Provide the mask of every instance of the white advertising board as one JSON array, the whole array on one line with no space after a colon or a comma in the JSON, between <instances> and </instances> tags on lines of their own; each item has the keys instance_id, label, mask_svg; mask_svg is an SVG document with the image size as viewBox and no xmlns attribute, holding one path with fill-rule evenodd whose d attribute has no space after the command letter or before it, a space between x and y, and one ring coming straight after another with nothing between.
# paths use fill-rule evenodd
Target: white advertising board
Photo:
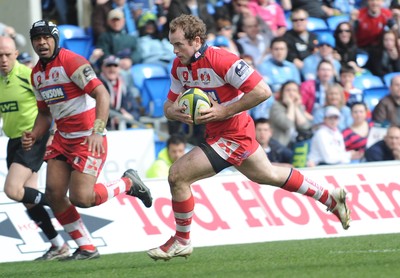
<instances>
[{"instance_id":1,"label":"white advertising board","mask_svg":"<svg viewBox=\"0 0 400 278\"><path fill-rule=\"evenodd\" d=\"M192 189L196 203L191 235L194 246L211 246L244 243L286 240L351 236L373 234L395 233L399 232L398 218L400 214L400 186L397 173L400 163L388 163L362 164L339 167L323 167L301 170L304 174L331 189L337 186L344 187L348 192L348 203L353 221L349 230L345 231L334 215L326 211L324 206L307 197L269 186L260 185L252 182L240 174L220 174L212 178L206 179L193 184ZM92 236L94 243L102 254L143 251L163 244L174 232L174 222L167 180L145 180L152 192L154 202L152 208L145 208L140 201L129 196L123 195L97 207L79 210ZM5 202L5 197L0 195L0 256L0 262L31 260L41 255L49 246L40 230L26 215L24 207L20 204ZM71 248L76 248L75 244L63 231L61 226L53 219L58 231L64 236Z\"/></svg>"}]
</instances>

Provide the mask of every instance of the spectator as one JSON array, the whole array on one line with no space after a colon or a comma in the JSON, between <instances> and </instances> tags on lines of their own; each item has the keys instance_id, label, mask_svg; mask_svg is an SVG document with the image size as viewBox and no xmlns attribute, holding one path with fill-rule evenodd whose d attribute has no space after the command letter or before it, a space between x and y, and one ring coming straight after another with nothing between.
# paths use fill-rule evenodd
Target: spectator
<instances>
[{"instance_id":1,"label":"spectator","mask_svg":"<svg viewBox=\"0 0 400 278\"><path fill-rule=\"evenodd\" d=\"M348 65L342 65L339 76L340 78L340 85L343 87L345 96L346 104L349 108L352 104L352 103L359 102L363 101L363 92L361 89L357 88L353 85L356 73L354 68Z\"/></svg>"},{"instance_id":2,"label":"spectator","mask_svg":"<svg viewBox=\"0 0 400 278\"><path fill-rule=\"evenodd\" d=\"M0 36L6 36L11 37L14 41L16 45L17 49L19 49L25 46L26 45L26 41L25 37L21 34L17 33L14 27L6 25L6 24L0 22Z\"/></svg>"},{"instance_id":3,"label":"spectator","mask_svg":"<svg viewBox=\"0 0 400 278\"><path fill-rule=\"evenodd\" d=\"M304 138L307 133L310 138L312 135L311 129L312 125L312 115L307 112L304 107L299 90L299 85L293 81L288 81L282 85L277 101L274 102L271 108L270 117L270 121L272 128L274 131L273 138L285 146L289 146L296 141L298 134Z\"/></svg>"},{"instance_id":4,"label":"spectator","mask_svg":"<svg viewBox=\"0 0 400 278\"><path fill-rule=\"evenodd\" d=\"M124 28L125 24L124 13L119 9L115 9L110 11L107 17L108 30L100 35L97 42L96 47L97 49L101 49L103 53L104 53L102 57L107 57L111 55L114 55L120 58L120 65L123 70L129 70L133 64L141 62L141 55L138 44L138 40L137 38L126 33Z\"/></svg>"},{"instance_id":5,"label":"spectator","mask_svg":"<svg viewBox=\"0 0 400 278\"><path fill-rule=\"evenodd\" d=\"M218 39L223 40L223 38L226 38L227 44L225 47L231 52L239 56L243 51L240 46L233 38L233 27L231 19L230 19L226 17L224 18L219 18L217 21L217 36L215 40L214 41L214 45L217 46L222 46L220 42L218 42Z\"/></svg>"},{"instance_id":6,"label":"spectator","mask_svg":"<svg viewBox=\"0 0 400 278\"><path fill-rule=\"evenodd\" d=\"M272 37L272 33L267 33L263 32L261 27L262 21L259 17L247 16L243 18L242 25L245 35L237 40L243 50L243 54L251 55L256 66L261 63L264 57L269 51L270 44Z\"/></svg>"},{"instance_id":7,"label":"spectator","mask_svg":"<svg viewBox=\"0 0 400 278\"><path fill-rule=\"evenodd\" d=\"M149 168L146 173L146 178L168 178L169 169L173 163L185 154L186 144L186 140L184 136L179 134L172 134L167 141L167 146L160 151L158 155L157 159Z\"/></svg>"},{"instance_id":8,"label":"spectator","mask_svg":"<svg viewBox=\"0 0 400 278\"><path fill-rule=\"evenodd\" d=\"M282 2L281 0L283 6L286 11L291 10L302 9L306 11L311 17L323 18L324 19L326 18L340 13L339 11L331 7L325 3L327 1L313 0L283 0Z\"/></svg>"},{"instance_id":9,"label":"spectator","mask_svg":"<svg viewBox=\"0 0 400 278\"><path fill-rule=\"evenodd\" d=\"M347 128L342 131L343 136L346 149L347 152L353 150L361 152L359 153L364 153L366 148L369 132L373 125L373 122L367 120L368 114L368 109L365 103L361 102L354 102L351 107L351 115L353 120L353 124Z\"/></svg>"},{"instance_id":10,"label":"spectator","mask_svg":"<svg viewBox=\"0 0 400 278\"><path fill-rule=\"evenodd\" d=\"M397 75L392 78L389 90L389 94L382 98L375 107L372 113L372 119L374 122L383 124L387 123L393 125L400 125L400 75Z\"/></svg>"},{"instance_id":11,"label":"spectator","mask_svg":"<svg viewBox=\"0 0 400 278\"><path fill-rule=\"evenodd\" d=\"M381 41L385 26L392 27L393 23L390 19L392 18L392 14L390 10L382 7L383 3L383 0L367 0L367 6L360 9L361 10L354 9L351 14L351 20L353 24L355 32L357 45L361 48L365 50L370 53L373 48L378 47Z\"/></svg>"},{"instance_id":12,"label":"spectator","mask_svg":"<svg viewBox=\"0 0 400 278\"><path fill-rule=\"evenodd\" d=\"M27 52L23 52L19 54L17 58L18 62L19 62L30 68L33 68L34 65L32 59L31 55Z\"/></svg>"},{"instance_id":13,"label":"spectator","mask_svg":"<svg viewBox=\"0 0 400 278\"><path fill-rule=\"evenodd\" d=\"M118 8L123 12L125 20L124 23L123 28L126 33L130 35L136 36L137 34L135 18L134 19L133 14L129 6L128 1L124 0L108 0L107 2L95 5L92 12L91 17L91 24L93 31L94 42L96 43L99 36L103 33L107 31L108 27L108 15L111 10Z\"/></svg>"},{"instance_id":14,"label":"spectator","mask_svg":"<svg viewBox=\"0 0 400 278\"><path fill-rule=\"evenodd\" d=\"M216 9L215 17L218 19L227 17L231 19L232 23L233 30L232 31L234 40L236 40L244 35L244 31L242 29L241 23L244 17L248 16L252 16L249 7L249 0L231 0L230 2L224 1L224 4Z\"/></svg>"},{"instance_id":15,"label":"spectator","mask_svg":"<svg viewBox=\"0 0 400 278\"><path fill-rule=\"evenodd\" d=\"M333 35L335 39L335 51L334 55L336 59L340 62L342 66L350 66L358 73L362 73L362 70L357 63L357 53L361 51L357 46L355 42L354 32L352 26L349 22L341 22L336 28Z\"/></svg>"},{"instance_id":16,"label":"spectator","mask_svg":"<svg viewBox=\"0 0 400 278\"><path fill-rule=\"evenodd\" d=\"M331 62L334 66L335 72L335 76L338 78L341 66L339 61L335 59L334 55L334 51L335 43L333 36L327 34L323 34L318 37L317 50L316 52L310 55L303 60L303 67L301 71L304 80L315 80L317 70L317 66L321 60L327 60Z\"/></svg>"},{"instance_id":17,"label":"spectator","mask_svg":"<svg viewBox=\"0 0 400 278\"><path fill-rule=\"evenodd\" d=\"M293 28L285 33L284 37L288 44L289 51L288 52L288 60L294 63L300 71L303 67L303 60L314 52L316 45L317 41L317 37L314 33L307 31L307 25L308 13L304 10L300 9L298 10L293 10L291 14L291 20L293 24Z\"/></svg>"},{"instance_id":18,"label":"spectator","mask_svg":"<svg viewBox=\"0 0 400 278\"><path fill-rule=\"evenodd\" d=\"M198 17L203 20L206 25L208 33L208 39L213 41L216 30L216 26L214 18L209 12L207 6L207 0L171 0L168 10L167 17L167 22L164 26L163 32L165 37L168 37L169 27L169 23L175 18L183 14L191 14Z\"/></svg>"},{"instance_id":19,"label":"spectator","mask_svg":"<svg viewBox=\"0 0 400 278\"><path fill-rule=\"evenodd\" d=\"M264 118L260 118L255 121L255 125L256 139L257 141L265 151L271 163L277 165L292 167L293 153L291 149L286 147L281 144L276 140L272 138L273 130L268 119Z\"/></svg>"},{"instance_id":20,"label":"spectator","mask_svg":"<svg viewBox=\"0 0 400 278\"><path fill-rule=\"evenodd\" d=\"M391 6L390 4L390 9L392 12L393 17L392 17L394 24L393 29L397 32L397 36L400 37L400 3L397 1L392 1Z\"/></svg>"},{"instance_id":21,"label":"spectator","mask_svg":"<svg viewBox=\"0 0 400 278\"><path fill-rule=\"evenodd\" d=\"M271 45L271 56L263 61L257 68L260 73L263 77L265 81L271 88L273 93L275 93L279 91L282 84L289 80L293 80L299 85L301 81L300 73L296 66L291 62L287 61L288 49L288 45L283 37L277 37L272 40Z\"/></svg>"},{"instance_id":22,"label":"spectator","mask_svg":"<svg viewBox=\"0 0 400 278\"><path fill-rule=\"evenodd\" d=\"M335 106L327 106L324 110L324 119L323 123L314 134L311 140L310 148L310 152L308 156L307 167L313 167L319 165L333 165L350 163L353 151L346 152L345 146L342 134L339 130L338 125L340 116L340 112Z\"/></svg>"},{"instance_id":23,"label":"spectator","mask_svg":"<svg viewBox=\"0 0 400 278\"><path fill-rule=\"evenodd\" d=\"M338 129L341 131L352 125L353 121L351 115L351 110L347 105L346 107L346 102L344 93L343 88L340 84L336 83L328 85L326 92L326 102L324 107L319 107L314 109L312 115L313 113L313 122L314 128L322 124L324 120L325 107L329 106L333 106L337 108L340 112L340 118L338 124Z\"/></svg>"},{"instance_id":24,"label":"spectator","mask_svg":"<svg viewBox=\"0 0 400 278\"><path fill-rule=\"evenodd\" d=\"M287 25L285 19L285 15L283 10L281 6L273 0L259 0L250 2L248 6L253 16L259 16L268 26L272 32L275 37L284 35L286 31L286 27Z\"/></svg>"},{"instance_id":25,"label":"spectator","mask_svg":"<svg viewBox=\"0 0 400 278\"><path fill-rule=\"evenodd\" d=\"M325 92L330 84L333 84L335 81L334 72L334 68L331 62L326 60L322 60L318 65L317 70L317 76L316 80L308 80L301 83L300 89L302 97L303 102L306 108L306 112L312 113L313 110L317 108L325 105L325 98L326 100Z\"/></svg>"},{"instance_id":26,"label":"spectator","mask_svg":"<svg viewBox=\"0 0 400 278\"><path fill-rule=\"evenodd\" d=\"M110 108L122 114L123 117L127 120L138 120L143 113L143 109L140 103L140 95L138 89L134 85L130 74L127 74L120 70L119 63L120 63L119 58L112 55L103 60L103 61L99 78L102 81L110 95ZM113 130L124 129L124 121L116 117L109 117L107 124L107 128Z\"/></svg>"},{"instance_id":27,"label":"spectator","mask_svg":"<svg viewBox=\"0 0 400 278\"><path fill-rule=\"evenodd\" d=\"M400 129L398 126L392 125L388 129L384 139L377 142L365 150L365 160L368 162L379 161L400 160Z\"/></svg>"},{"instance_id":28,"label":"spectator","mask_svg":"<svg viewBox=\"0 0 400 278\"><path fill-rule=\"evenodd\" d=\"M169 42L167 39L162 37L162 33L158 30L157 23L157 17L153 14L149 12L145 12L141 17L138 22L139 32L138 47L142 57L141 63L150 63L159 64L163 66L167 69L169 65L173 60L176 57L173 50L173 46Z\"/></svg>"},{"instance_id":29,"label":"spectator","mask_svg":"<svg viewBox=\"0 0 400 278\"><path fill-rule=\"evenodd\" d=\"M387 30L389 31L384 31L381 43L379 47L374 48L371 52L369 59L365 67L373 74L377 76L382 77L387 73L396 72L400 71L400 52L398 37L397 32L393 30Z\"/></svg>"}]
</instances>

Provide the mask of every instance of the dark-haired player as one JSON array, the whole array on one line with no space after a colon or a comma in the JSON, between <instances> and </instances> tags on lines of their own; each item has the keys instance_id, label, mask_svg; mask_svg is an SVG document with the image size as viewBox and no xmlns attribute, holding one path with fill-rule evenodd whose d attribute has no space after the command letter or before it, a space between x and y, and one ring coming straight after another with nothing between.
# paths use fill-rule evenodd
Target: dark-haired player
<instances>
[{"instance_id":1,"label":"dark-haired player","mask_svg":"<svg viewBox=\"0 0 400 278\"><path fill-rule=\"evenodd\" d=\"M101 204L121 193L125 193L140 198L147 208L152 205L152 198L149 190L140 179L136 172L129 168L120 179L107 184L97 183L97 178L105 162L107 153L107 144L105 124L108 118L109 108L109 94L86 59L68 50L59 47L59 34L57 26L50 21L40 20L33 24L30 30L30 36L33 48L39 57L39 61L32 70L31 79L36 97L39 110L33 129L24 133L22 140L23 147L27 150L31 149L36 140L40 139L50 127L53 119L57 128L52 143L48 146L44 159L47 163L46 195L57 219L79 247L69 259L76 260L90 259L100 257L97 249L92 243L89 234L80 217L75 206L86 208ZM69 198L65 195L69 190Z\"/></svg>"}]
</instances>

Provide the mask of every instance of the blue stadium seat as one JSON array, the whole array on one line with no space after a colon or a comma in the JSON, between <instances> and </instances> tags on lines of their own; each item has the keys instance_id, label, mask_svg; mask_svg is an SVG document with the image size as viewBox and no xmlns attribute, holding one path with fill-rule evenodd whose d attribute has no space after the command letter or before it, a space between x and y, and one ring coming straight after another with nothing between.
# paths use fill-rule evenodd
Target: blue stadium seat
<instances>
[{"instance_id":1,"label":"blue stadium seat","mask_svg":"<svg viewBox=\"0 0 400 278\"><path fill-rule=\"evenodd\" d=\"M389 93L389 89L386 87L375 87L377 88L364 89L363 92L363 100L366 104L371 113L380 100L381 99Z\"/></svg>"},{"instance_id":2,"label":"blue stadium seat","mask_svg":"<svg viewBox=\"0 0 400 278\"><path fill-rule=\"evenodd\" d=\"M146 114L152 117L161 117L164 115L163 110L163 105L167 97L167 94L170 88L171 82L169 75L162 77L154 77L145 79L143 83L142 92L142 104L146 110Z\"/></svg>"},{"instance_id":3,"label":"blue stadium seat","mask_svg":"<svg viewBox=\"0 0 400 278\"><path fill-rule=\"evenodd\" d=\"M359 88L357 89L363 90L373 88L381 87L385 87L385 85L380 77L374 75L364 74L366 75L356 76L353 82L354 87Z\"/></svg>"},{"instance_id":4,"label":"blue stadium seat","mask_svg":"<svg viewBox=\"0 0 400 278\"><path fill-rule=\"evenodd\" d=\"M390 86L391 81L394 76L400 75L400 72L390 72L392 73L385 74L383 77L384 82L387 87L391 87Z\"/></svg>"},{"instance_id":5,"label":"blue stadium seat","mask_svg":"<svg viewBox=\"0 0 400 278\"><path fill-rule=\"evenodd\" d=\"M67 39L81 37L87 37L87 35L83 27L82 29L80 26L74 25L64 24L66 25L58 25L60 41L59 42L60 46L64 47L64 40Z\"/></svg>"},{"instance_id":6,"label":"blue stadium seat","mask_svg":"<svg viewBox=\"0 0 400 278\"><path fill-rule=\"evenodd\" d=\"M325 30L329 29L328 26L324 20L320 18L313 17L309 17L307 23L307 29L308 31L321 30Z\"/></svg>"},{"instance_id":7,"label":"blue stadium seat","mask_svg":"<svg viewBox=\"0 0 400 278\"><path fill-rule=\"evenodd\" d=\"M94 47L92 39L88 36L84 37L77 37L66 39L64 41L64 47L86 58L87 59L89 59Z\"/></svg>"},{"instance_id":8,"label":"blue stadium seat","mask_svg":"<svg viewBox=\"0 0 400 278\"><path fill-rule=\"evenodd\" d=\"M152 77L144 79L143 84L141 97L142 99L142 104L145 109L146 116L141 117L139 120L143 123L149 123L153 124L154 128L159 130L161 122L166 122L166 118L164 116L164 111L163 107L170 87L171 81L169 76L164 76L162 77Z\"/></svg>"},{"instance_id":9,"label":"blue stadium seat","mask_svg":"<svg viewBox=\"0 0 400 278\"><path fill-rule=\"evenodd\" d=\"M135 86L141 91L143 87L143 83L145 79L155 77L164 77L168 76L168 74L166 70L162 65L146 63L141 63L139 64L134 64L131 68L131 73L133 80Z\"/></svg>"},{"instance_id":10,"label":"blue stadium seat","mask_svg":"<svg viewBox=\"0 0 400 278\"><path fill-rule=\"evenodd\" d=\"M349 22L350 20L350 15L346 14L341 14L343 15L332 16L327 18L327 24L329 28L331 31L335 31L335 30L340 23L345 22Z\"/></svg>"}]
</instances>

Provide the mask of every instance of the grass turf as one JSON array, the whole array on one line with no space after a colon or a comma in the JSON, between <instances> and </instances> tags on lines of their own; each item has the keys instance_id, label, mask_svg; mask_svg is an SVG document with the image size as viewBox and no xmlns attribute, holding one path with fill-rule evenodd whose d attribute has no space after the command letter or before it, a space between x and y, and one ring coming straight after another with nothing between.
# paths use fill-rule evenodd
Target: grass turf
<instances>
[{"instance_id":1,"label":"grass turf","mask_svg":"<svg viewBox=\"0 0 400 278\"><path fill-rule=\"evenodd\" d=\"M321 239L272 242L249 244L195 248L193 254L188 259L176 258L167 262L151 260L145 252L102 255L98 260L61 262L57 261L45 262L26 262L4 263L0 264L0 277L147 277L247 277L339 277L400 277L400 268L398 267L400 258L400 234L388 234L384 235L376 235Z\"/></svg>"}]
</instances>

